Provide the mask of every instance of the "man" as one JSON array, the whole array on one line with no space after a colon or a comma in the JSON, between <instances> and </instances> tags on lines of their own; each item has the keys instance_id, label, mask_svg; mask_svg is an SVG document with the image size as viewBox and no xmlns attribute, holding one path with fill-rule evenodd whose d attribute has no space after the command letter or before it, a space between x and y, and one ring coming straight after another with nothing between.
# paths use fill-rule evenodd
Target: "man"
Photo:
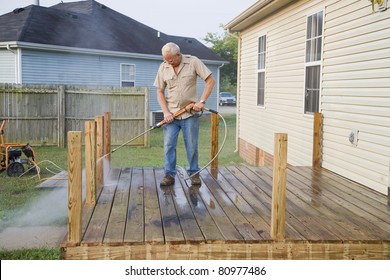
<instances>
[{"instance_id":1,"label":"man","mask_svg":"<svg viewBox=\"0 0 390 280\"><path fill-rule=\"evenodd\" d=\"M195 56L181 54L179 46L171 42L163 46L162 53L164 61L160 66L154 84L157 89L157 99L164 115L164 119L167 123L164 127L164 169L165 175L160 184L162 186L168 186L174 184L176 172L176 148L179 131L182 130L189 166L187 171L193 185L200 185L201 181L198 174L194 174L199 170L198 159L199 119L186 112L175 119L172 117L175 112L191 103L196 103L193 107L194 112L203 110L204 106L214 87L215 81L210 70ZM205 80L205 87L199 100L196 89L197 77ZM167 87L167 95L164 94Z\"/></svg>"}]
</instances>

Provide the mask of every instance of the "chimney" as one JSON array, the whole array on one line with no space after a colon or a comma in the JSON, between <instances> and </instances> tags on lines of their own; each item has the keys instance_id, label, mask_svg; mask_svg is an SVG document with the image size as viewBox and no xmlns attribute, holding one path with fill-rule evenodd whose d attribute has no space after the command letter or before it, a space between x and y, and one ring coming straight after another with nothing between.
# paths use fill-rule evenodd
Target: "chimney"
<instances>
[{"instance_id":1,"label":"chimney","mask_svg":"<svg viewBox=\"0 0 390 280\"><path fill-rule=\"evenodd\" d=\"M34 3L35 1L35 5L40 6L39 0L35 0Z\"/></svg>"}]
</instances>

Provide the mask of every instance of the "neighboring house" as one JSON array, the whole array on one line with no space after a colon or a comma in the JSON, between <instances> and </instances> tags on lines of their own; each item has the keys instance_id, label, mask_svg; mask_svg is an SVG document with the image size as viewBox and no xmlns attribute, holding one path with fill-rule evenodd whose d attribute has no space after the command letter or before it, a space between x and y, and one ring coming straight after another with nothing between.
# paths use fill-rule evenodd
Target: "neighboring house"
<instances>
[{"instance_id":1,"label":"neighboring house","mask_svg":"<svg viewBox=\"0 0 390 280\"><path fill-rule=\"evenodd\" d=\"M171 41L177 43L181 48L182 53L197 56L210 68L217 83L208 101L208 107L216 109L218 100L219 69L225 61L196 39L184 37L171 36L158 31L113 10L93 0L66 3L61 3L48 8L34 5L21 8L0 16L0 83L35 84L52 84L83 85L97 87L109 86L114 87L148 87L150 91L150 111L160 110L156 96L156 90L153 85L158 68L162 60L161 49L164 44ZM201 80L198 85L200 94L203 89L205 83ZM130 2L123 5L131 5Z\"/></svg>"},{"instance_id":2,"label":"neighboring house","mask_svg":"<svg viewBox=\"0 0 390 280\"><path fill-rule=\"evenodd\" d=\"M225 27L228 32L239 32L238 91L238 146L240 153L248 162L261 165L271 163L274 145L274 133L288 133L288 163L297 166L310 166L312 161L313 112L321 112L323 117L323 126L322 167L355 181L384 194L389 193L390 147L390 10L383 6L372 11L371 2L366 0L328 0L324 1L260 0L228 23ZM390 5L389 1L384 1L384 5Z\"/></svg>"}]
</instances>

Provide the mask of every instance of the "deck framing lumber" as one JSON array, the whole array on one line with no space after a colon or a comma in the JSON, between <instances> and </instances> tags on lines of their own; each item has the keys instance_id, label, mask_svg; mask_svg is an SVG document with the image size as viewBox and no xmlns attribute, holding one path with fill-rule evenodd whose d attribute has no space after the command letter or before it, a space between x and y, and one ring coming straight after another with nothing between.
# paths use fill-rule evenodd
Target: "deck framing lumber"
<instances>
[{"instance_id":1,"label":"deck framing lumber","mask_svg":"<svg viewBox=\"0 0 390 280\"><path fill-rule=\"evenodd\" d=\"M162 187L158 184L164 175L163 168L137 167L111 168L105 177L102 188L98 189L95 206L82 205L82 237L80 242L68 242L66 238L61 245L61 259L214 259L301 259L390 259L390 208L387 204L387 198L355 182L350 181L325 169L316 169L309 167L296 167L288 166L286 180L286 234L283 240L273 239L270 234L272 201L273 167L238 166L218 167L218 174L216 178L209 167L200 173L202 186L192 186L185 176L176 176L175 185Z\"/></svg>"}]
</instances>

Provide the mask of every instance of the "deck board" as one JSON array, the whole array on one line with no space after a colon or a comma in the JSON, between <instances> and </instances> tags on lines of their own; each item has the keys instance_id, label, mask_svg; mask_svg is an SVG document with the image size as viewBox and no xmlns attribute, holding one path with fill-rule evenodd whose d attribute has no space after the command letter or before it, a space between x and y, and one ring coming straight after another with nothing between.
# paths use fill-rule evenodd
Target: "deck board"
<instances>
[{"instance_id":1,"label":"deck board","mask_svg":"<svg viewBox=\"0 0 390 280\"><path fill-rule=\"evenodd\" d=\"M312 223L310 227L319 229L324 228L322 239L327 238L330 240L349 240L350 234L347 230L346 224L338 225L338 218L336 214L328 209L320 206L324 203L323 202L319 192L315 187L311 189L308 188L298 181L293 172L289 172L287 183L287 196L301 207L306 209L304 216L313 218ZM259 177L267 178L271 178L272 174L272 169L268 168L263 168L260 170L255 170ZM328 219L328 223L323 223L324 219ZM292 206L288 205L288 209ZM363 237L362 235L357 238Z\"/></svg>"},{"instance_id":2,"label":"deck board","mask_svg":"<svg viewBox=\"0 0 390 280\"><path fill-rule=\"evenodd\" d=\"M239 188L239 184L233 180L233 176L228 172L226 168L222 167L220 170L220 174L218 180L220 186L222 191L226 193L229 198L234 204L235 206L246 219L258 234L260 237L260 239L267 240L271 240L270 231L270 224L269 220L265 220L263 216L257 213L255 209L248 203L243 194L246 189L242 187L240 190L236 190L235 187Z\"/></svg>"},{"instance_id":3,"label":"deck board","mask_svg":"<svg viewBox=\"0 0 390 280\"><path fill-rule=\"evenodd\" d=\"M367 238L375 240L381 236L383 236L390 231L390 224L382 221L376 217L370 212L363 211L360 207L367 202L362 201L358 202L359 206L352 203L352 201L356 201L353 197L349 196L346 200L345 194L340 191L335 190L330 180L326 180L327 184L327 188L322 189L323 195L328 198L326 205L332 209L336 215L348 218L349 221L353 223L354 227L358 227L361 231L367 234ZM321 184L321 181L318 176L312 176L311 171L308 170L292 168L296 172L307 179L310 178L311 181L317 184Z\"/></svg>"},{"instance_id":4,"label":"deck board","mask_svg":"<svg viewBox=\"0 0 390 280\"><path fill-rule=\"evenodd\" d=\"M301 197L305 194L302 188L302 184L310 182L312 188L311 195L313 199L312 209L319 211L325 215L324 218L328 219L327 225L333 228L335 234L337 234L343 240L374 240L378 237L373 236L366 230L362 230L362 225L352 212L350 212L347 208L343 207L344 202L337 197L331 192L329 191L330 185L327 183L327 189L322 189L318 181L309 179L308 173L303 173L297 169L292 168L290 169L295 172L290 172L292 185L299 188ZM310 198L309 194L306 200L307 202ZM362 220L361 223L365 223Z\"/></svg>"},{"instance_id":5,"label":"deck board","mask_svg":"<svg viewBox=\"0 0 390 280\"><path fill-rule=\"evenodd\" d=\"M192 242L199 243L197 242L205 243L206 241L196 219L193 211L191 207L189 206L191 202L189 202L182 186L182 182L180 180L176 180L174 185L172 186L163 187L164 192L170 193L179 219L183 235L187 244ZM184 186L187 187L187 185Z\"/></svg>"},{"instance_id":6,"label":"deck board","mask_svg":"<svg viewBox=\"0 0 390 280\"><path fill-rule=\"evenodd\" d=\"M117 187L115 192L113 204L106 231L104 238L104 243L115 244L122 244L124 235L127 215L127 208L129 196L129 191L131 179L131 169L127 168L121 170L119 179L117 183Z\"/></svg>"},{"instance_id":7,"label":"deck board","mask_svg":"<svg viewBox=\"0 0 390 280\"><path fill-rule=\"evenodd\" d=\"M154 176L154 172L152 168L144 168L144 175L143 173L144 181L144 209L145 231L145 242L150 244L164 242L163 229L163 223L161 217L160 207L158 201L159 201L157 191L156 180Z\"/></svg>"},{"instance_id":8,"label":"deck board","mask_svg":"<svg viewBox=\"0 0 390 280\"><path fill-rule=\"evenodd\" d=\"M288 194L294 195L309 207L311 208L311 213L319 217L320 223L334 234L335 239L344 240L354 239L355 240L362 240L367 239L367 236L356 229L350 221L341 219L339 215L333 211L333 208L324 207L324 204L330 205L332 201L327 201L326 198L321 197L321 193L315 188L308 191L300 186L302 185L294 175L293 172L290 172L289 183L287 187ZM327 219L328 223L322 223L323 219Z\"/></svg>"},{"instance_id":9,"label":"deck board","mask_svg":"<svg viewBox=\"0 0 390 280\"><path fill-rule=\"evenodd\" d=\"M134 244L143 243L145 239L144 234L144 211L143 200L144 194L143 171L141 168L133 168L130 186L129 200L127 210L127 214L123 244Z\"/></svg>"},{"instance_id":10,"label":"deck board","mask_svg":"<svg viewBox=\"0 0 390 280\"><path fill-rule=\"evenodd\" d=\"M286 208L287 222L291 227L295 227L299 232L304 232L307 239L314 240L318 240L327 239L325 240L339 239L333 232L326 227L323 226L322 219L321 215L313 215L313 211L312 207L308 207L307 203L304 202L293 195L287 195L286 201L287 205ZM272 182L272 175L266 172L265 172L260 176L250 168L242 166L244 167L239 168L251 178L253 183L257 180L265 180L267 184L268 188L264 188L264 191L268 196L271 200L272 194L272 190L271 186ZM287 187L287 191L289 191L288 186ZM270 169L264 169L266 171Z\"/></svg>"},{"instance_id":11,"label":"deck board","mask_svg":"<svg viewBox=\"0 0 390 280\"><path fill-rule=\"evenodd\" d=\"M209 189L209 185L207 183L202 187L196 188L199 194L211 216L214 222L222 234L224 239L226 242L231 241L235 241L244 240L243 236L239 232L235 225L232 222L229 215L225 212L219 202L214 196ZM203 175L210 179L210 176L208 172L203 173ZM216 182L214 180L208 180L209 184Z\"/></svg>"},{"instance_id":12,"label":"deck board","mask_svg":"<svg viewBox=\"0 0 390 280\"><path fill-rule=\"evenodd\" d=\"M105 232L106 232L107 222L109 219L114 198L115 191L117 186L116 183L118 180L120 173L120 169L112 169L109 174L109 183L103 185L101 193L94 209L93 214L86 230L84 237L85 242L83 241L80 243L83 245L92 245L101 244L104 238Z\"/></svg>"},{"instance_id":13,"label":"deck board","mask_svg":"<svg viewBox=\"0 0 390 280\"><path fill-rule=\"evenodd\" d=\"M229 196L220 188L218 183L212 176L209 172L203 170L202 175L205 186L209 189L210 193L215 199L226 217L230 220L232 225L236 228L240 236L235 240L257 240L262 239L258 232L251 226L249 222L243 214L239 211L234 202L230 200ZM221 228L222 231L225 230Z\"/></svg>"},{"instance_id":14,"label":"deck board","mask_svg":"<svg viewBox=\"0 0 390 280\"><path fill-rule=\"evenodd\" d=\"M253 199L251 199L252 203L257 203L261 202L261 205L265 206L266 214L265 216L270 222L271 218L271 201L272 193L271 182L265 178L259 179L253 177L249 178L247 172L246 174L241 171L240 167L229 167L229 169L242 183L249 191L249 195L248 199L253 196ZM304 239L315 240L320 237L310 231L301 221L296 219L293 215L289 214L289 210L287 210L286 217L286 238L290 239Z\"/></svg>"},{"instance_id":15,"label":"deck board","mask_svg":"<svg viewBox=\"0 0 390 280\"><path fill-rule=\"evenodd\" d=\"M188 185L184 179L177 177L181 183L181 187L183 190L189 204L188 204L191 208L198 225L205 239L206 243L224 242L224 238L218 227L215 223L199 193L199 186L194 186ZM175 187L177 186L175 183Z\"/></svg>"},{"instance_id":16,"label":"deck board","mask_svg":"<svg viewBox=\"0 0 390 280\"><path fill-rule=\"evenodd\" d=\"M160 188L159 183L163 177L163 168L139 167L112 168L106 178L102 188L97 195L97 204L93 207L84 205L82 216L82 239L80 244L63 242L62 257L66 259L98 259L103 258L126 259L193 259L206 258L219 259L256 258L279 259L320 259L357 258L390 259L390 208L387 204L387 197L329 171L325 169L315 170L309 167L288 167L287 174L286 213L286 229L285 240L281 242L273 241L270 234L272 183L272 167L241 166L219 167L218 177L214 178L208 168L201 172L202 186L191 186L191 181L176 175L175 185Z\"/></svg>"},{"instance_id":17,"label":"deck board","mask_svg":"<svg viewBox=\"0 0 390 280\"><path fill-rule=\"evenodd\" d=\"M164 233L165 241L169 243L185 243L185 239L181 227L180 220L175 207L174 202L174 198L172 197L172 193L168 190L163 188L157 187L157 190L161 212L163 228ZM161 169L156 172L156 178L158 178L158 183L162 179L164 175Z\"/></svg>"}]
</instances>

